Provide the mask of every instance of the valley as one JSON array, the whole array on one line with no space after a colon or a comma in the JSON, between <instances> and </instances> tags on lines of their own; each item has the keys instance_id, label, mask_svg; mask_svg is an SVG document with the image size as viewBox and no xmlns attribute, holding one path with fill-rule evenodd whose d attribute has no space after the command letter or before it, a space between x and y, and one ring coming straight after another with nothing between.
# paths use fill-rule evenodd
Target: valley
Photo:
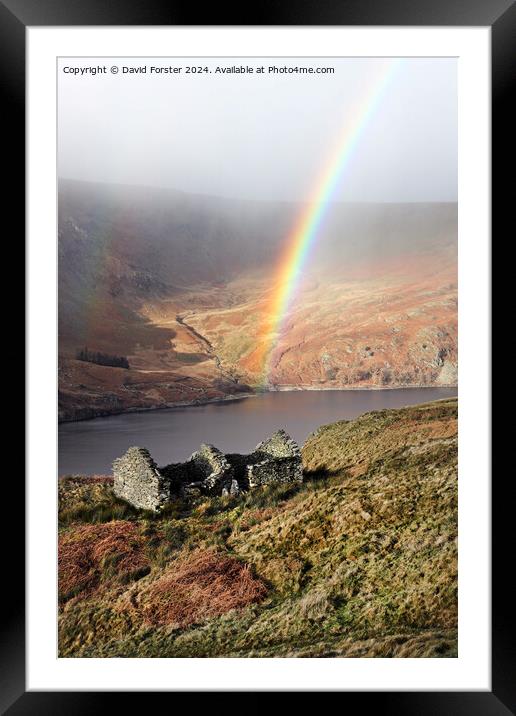
<instances>
[{"instance_id":1,"label":"valley","mask_svg":"<svg viewBox=\"0 0 516 716\"><path fill-rule=\"evenodd\" d=\"M296 296L276 336L271 336L270 347L264 346L262 329L278 282L275 267L278 254L300 207L291 203L235 201L149 188L61 182L59 209L59 420L76 420L122 412L160 408L232 398L262 390L378 388L457 385L457 317L456 204L337 205L328 218L320 240L302 274ZM76 360L77 351L83 348L127 357L129 369ZM270 368L264 377L264 355Z\"/></svg>"}]
</instances>

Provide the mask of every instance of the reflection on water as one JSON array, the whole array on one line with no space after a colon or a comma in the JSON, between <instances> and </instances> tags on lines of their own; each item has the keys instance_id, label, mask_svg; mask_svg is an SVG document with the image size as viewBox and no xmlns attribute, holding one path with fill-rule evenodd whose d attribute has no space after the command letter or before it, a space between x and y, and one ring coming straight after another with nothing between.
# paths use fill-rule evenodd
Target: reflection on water
<instances>
[{"instance_id":1,"label":"reflection on water","mask_svg":"<svg viewBox=\"0 0 516 716\"><path fill-rule=\"evenodd\" d=\"M129 446L135 445L148 448L158 465L184 460L204 442L213 444L225 452L249 452L263 439L279 428L283 428L301 444L314 429L321 425L343 419L350 419L369 411L404 406L457 395L456 388L410 388L389 390L313 391L275 392L237 401L114 416L79 422L59 425L59 457L58 474L105 474L110 472L112 460L124 453Z\"/></svg>"}]
</instances>

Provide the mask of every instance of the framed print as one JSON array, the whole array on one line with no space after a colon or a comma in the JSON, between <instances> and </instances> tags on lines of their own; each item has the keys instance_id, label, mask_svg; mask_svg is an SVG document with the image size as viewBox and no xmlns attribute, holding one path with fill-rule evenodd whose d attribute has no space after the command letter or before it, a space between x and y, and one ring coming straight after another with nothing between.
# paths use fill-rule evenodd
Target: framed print
<instances>
[{"instance_id":1,"label":"framed print","mask_svg":"<svg viewBox=\"0 0 516 716\"><path fill-rule=\"evenodd\" d=\"M510 188L500 180L511 123L506 105L514 56L514 4L501 2L487 8L415 3L410 9L370 5L271 8L267 17L208 16L194 26L187 11L154 3L92 6L9 1L1 9L8 135L27 150L26 165L15 155L9 199L21 211L26 201L27 333L26 611L22 610L23 555L12 551L13 602L2 659L7 713L92 712L101 692L214 691L342 691L346 699L366 698L393 713L509 713L515 706L511 665L511 609L499 587L507 537L508 507L491 486L490 284L491 228L501 233Z\"/></svg>"}]
</instances>

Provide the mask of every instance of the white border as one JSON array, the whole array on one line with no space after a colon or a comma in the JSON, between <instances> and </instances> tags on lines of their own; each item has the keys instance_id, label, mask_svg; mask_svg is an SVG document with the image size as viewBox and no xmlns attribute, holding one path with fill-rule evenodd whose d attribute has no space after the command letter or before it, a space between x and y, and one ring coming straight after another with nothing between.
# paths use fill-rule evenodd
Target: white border
<instances>
[{"instance_id":1,"label":"white border","mask_svg":"<svg viewBox=\"0 0 516 716\"><path fill-rule=\"evenodd\" d=\"M489 394L490 138L490 28L356 28L238 27L152 28L98 27L90 28L27 28L28 225L28 382L27 565L27 690L216 690L220 689L465 690L490 690L490 481ZM449 659L57 659L56 654L56 509L54 481L56 473L56 358L52 349L56 335L56 56L165 56L457 56L459 60L459 325L460 379L459 394L460 426L459 457L459 658Z\"/></svg>"}]
</instances>

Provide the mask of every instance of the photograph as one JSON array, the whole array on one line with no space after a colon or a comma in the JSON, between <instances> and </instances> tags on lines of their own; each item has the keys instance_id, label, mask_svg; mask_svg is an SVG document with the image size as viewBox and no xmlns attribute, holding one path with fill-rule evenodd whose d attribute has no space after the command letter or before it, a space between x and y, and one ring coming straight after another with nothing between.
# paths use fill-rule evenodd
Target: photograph
<instances>
[{"instance_id":1,"label":"photograph","mask_svg":"<svg viewBox=\"0 0 516 716\"><path fill-rule=\"evenodd\" d=\"M315 57L61 56L57 58L58 446L58 656L66 658L458 658L458 651L458 98L458 57Z\"/></svg>"},{"instance_id":2,"label":"photograph","mask_svg":"<svg viewBox=\"0 0 516 716\"><path fill-rule=\"evenodd\" d=\"M10 302L23 311L25 393L12 404L25 410L25 452L9 449L17 468L5 478L4 503L15 519L5 554L6 602L0 652L0 713L9 716L89 716L126 701L168 699L178 693L337 693L341 704L401 716L505 716L516 711L513 596L506 584L513 524L506 480L495 464L506 436L495 426L493 333L495 288L511 287L492 278L494 250L512 231L511 159L516 0L379 2L356 0L196 8L176 2L0 0L0 72L7 172L4 213L13 219L7 264L14 276L16 249L24 265L25 295Z\"/></svg>"}]
</instances>

